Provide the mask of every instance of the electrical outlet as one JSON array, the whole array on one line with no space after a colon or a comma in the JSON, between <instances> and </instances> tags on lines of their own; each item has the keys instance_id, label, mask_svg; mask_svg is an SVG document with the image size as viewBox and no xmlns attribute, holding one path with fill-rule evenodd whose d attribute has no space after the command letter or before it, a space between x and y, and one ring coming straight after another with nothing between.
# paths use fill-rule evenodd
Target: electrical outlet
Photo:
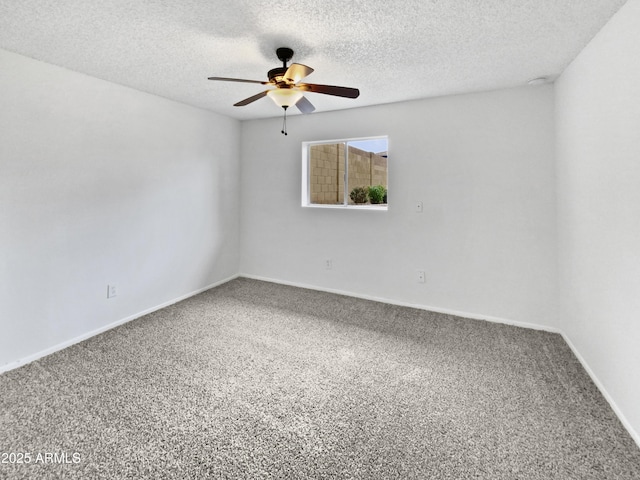
<instances>
[{"instance_id":1,"label":"electrical outlet","mask_svg":"<svg viewBox=\"0 0 640 480\"><path fill-rule=\"evenodd\" d=\"M419 283L425 283L425 272L423 271L417 271L416 274L416 281Z\"/></svg>"},{"instance_id":2,"label":"electrical outlet","mask_svg":"<svg viewBox=\"0 0 640 480\"><path fill-rule=\"evenodd\" d=\"M416 201L415 206L415 212L418 213L422 213L423 211L423 202L421 201Z\"/></svg>"},{"instance_id":3,"label":"electrical outlet","mask_svg":"<svg viewBox=\"0 0 640 480\"><path fill-rule=\"evenodd\" d=\"M325 262L325 266L326 270L331 270L332 268L332 259L326 259Z\"/></svg>"},{"instance_id":4,"label":"electrical outlet","mask_svg":"<svg viewBox=\"0 0 640 480\"><path fill-rule=\"evenodd\" d=\"M112 298L117 296L118 290L117 285L115 284L109 284L107 287L107 298Z\"/></svg>"}]
</instances>

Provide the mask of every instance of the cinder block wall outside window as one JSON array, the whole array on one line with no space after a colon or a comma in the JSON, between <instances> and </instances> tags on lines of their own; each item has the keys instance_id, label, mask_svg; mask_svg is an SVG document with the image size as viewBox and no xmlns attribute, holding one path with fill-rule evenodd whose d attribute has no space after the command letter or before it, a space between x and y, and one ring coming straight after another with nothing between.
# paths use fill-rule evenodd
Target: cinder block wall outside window
<instances>
[{"instance_id":1,"label":"cinder block wall outside window","mask_svg":"<svg viewBox=\"0 0 640 480\"><path fill-rule=\"evenodd\" d=\"M320 204L344 204L344 143L314 145L310 146L310 161L309 166L311 203ZM387 186L387 175L388 171L387 158L349 146L348 188L350 192L354 187L365 187L375 185ZM349 204L354 204L348 197L348 191L347 196Z\"/></svg>"}]
</instances>

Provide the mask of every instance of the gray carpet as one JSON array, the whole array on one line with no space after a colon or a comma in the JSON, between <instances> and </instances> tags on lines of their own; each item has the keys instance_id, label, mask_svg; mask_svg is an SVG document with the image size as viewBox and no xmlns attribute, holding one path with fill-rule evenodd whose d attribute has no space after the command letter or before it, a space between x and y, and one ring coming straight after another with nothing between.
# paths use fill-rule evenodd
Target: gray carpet
<instances>
[{"instance_id":1,"label":"gray carpet","mask_svg":"<svg viewBox=\"0 0 640 480\"><path fill-rule=\"evenodd\" d=\"M30 464L0 463L1 478L185 478L538 479L640 479L640 451L563 340L555 334L439 314L246 279L238 279L0 376L0 452L30 452Z\"/></svg>"}]
</instances>

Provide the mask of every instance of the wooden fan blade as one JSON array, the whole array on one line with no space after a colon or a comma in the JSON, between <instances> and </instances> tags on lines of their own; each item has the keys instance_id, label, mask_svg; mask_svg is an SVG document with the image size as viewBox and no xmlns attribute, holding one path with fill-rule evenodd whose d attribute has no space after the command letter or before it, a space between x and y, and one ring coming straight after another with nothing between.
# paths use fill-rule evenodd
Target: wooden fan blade
<instances>
[{"instance_id":1,"label":"wooden fan blade","mask_svg":"<svg viewBox=\"0 0 640 480\"><path fill-rule=\"evenodd\" d=\"M253 96L247 98L241 101L234 104L234 106L244 106L257 100L267 95L267 93L271 90L266 90L264 91L259 93Z\"/></svg>"},{"instance_id":2,"label":"wooden fan blade","mask_svg":"<svg viewBox=\"0 0 640 480\"><path fill-rule=\"evenodd\" d=\"M310 101L303 96L298 101L295 105L303 114L312 113L315 109L315 108Z\"/></svg>"},{"instance_id":3,"label":"wooden fan blade","mask_svg":"<svg viewBox=\"0 0 640 480\"><path fill-rule=\"evenodd\" d=\"M337 96L349 98L357 98L359 95L359 90L355 88L336 86L329 85L311 84L299 84L295 86L301 90Z\"/></svg>"},{"instance_id":4,"label":"wooden fan blade","mask_svg":"<svg viewBox=\"0 0 640 480\"><path fill-rule=\"evenodd\" d=\"M254 83L259 84L266 85L270 84L270 82L242 79L231 78L221 77L208 77L208 80L225 81L235 82L250 83Z\"/></svg>"},{"instance_id":5,"label":"wooden fan blade","mask_svg":"<svg viewBox=\"0 0 640 480\"><path fill-rule=\"evenodd\" d=\"M290 65L284 74L284 78L294 83L296 83L312 73L314 69L305 65L295 63Z\"/></svg>"}]
</instances>

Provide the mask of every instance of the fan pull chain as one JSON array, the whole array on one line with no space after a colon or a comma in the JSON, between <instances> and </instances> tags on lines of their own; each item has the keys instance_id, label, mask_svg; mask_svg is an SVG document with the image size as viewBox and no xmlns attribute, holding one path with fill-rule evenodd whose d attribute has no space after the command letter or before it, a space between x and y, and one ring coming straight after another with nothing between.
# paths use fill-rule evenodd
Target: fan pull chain
<instances>
[{"instance_id":1,"label":"fan pull chain","mask_svg":"<svg viewBox=\"0 0 640 480\"><path fill-rule=\"evenodd\" d=\"M284 111L283 126L281 132L282 134L287 135L288 135L286 128L286 115L288 106L284 105L286 106L281 107L285 110Z\"/></svg>"}]
</instances>

